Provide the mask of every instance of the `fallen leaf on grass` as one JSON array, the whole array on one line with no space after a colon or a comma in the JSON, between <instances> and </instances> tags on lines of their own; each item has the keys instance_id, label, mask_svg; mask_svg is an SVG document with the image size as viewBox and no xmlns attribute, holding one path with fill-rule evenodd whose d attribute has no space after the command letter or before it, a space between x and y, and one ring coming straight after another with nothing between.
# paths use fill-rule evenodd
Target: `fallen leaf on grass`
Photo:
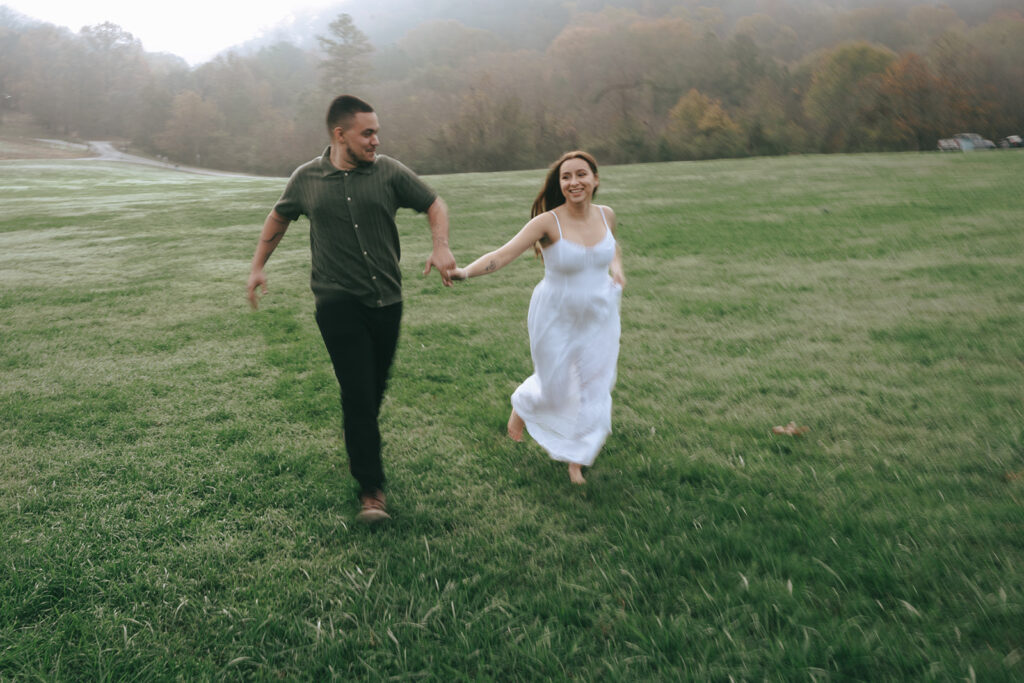
<instances>
[{"instance_id":1,"label":"fallen leaf on grass","mask_svg":"<svg viewBox=\"0 0 1024 683\"><path fill-rule=\"evenodd\" d=\"M795 422L791 421L786 426L776 426L771 430L776 434L784 434L792 436L802 436L811 429L807 426L798 426Z\"/></svg>"}]
</instances>

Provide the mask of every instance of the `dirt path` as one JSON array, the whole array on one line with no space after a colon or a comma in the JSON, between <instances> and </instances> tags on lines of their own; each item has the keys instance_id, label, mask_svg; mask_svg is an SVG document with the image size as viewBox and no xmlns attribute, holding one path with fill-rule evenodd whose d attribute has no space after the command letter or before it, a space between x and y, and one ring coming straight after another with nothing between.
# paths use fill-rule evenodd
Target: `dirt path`
<instances>
[{"instance_id":1,"label":"dirt path","mask_svg":"<svg viewBox=\"0 0 1024 683\"><path fill-rule=\"evenodd\" d=\"M249 175L181 165L150 158L127 154L120 151L109 141L89 141L87 146L95 155L82 160L88 161L112 161L145 165L197 174L228 177L255 177Z\"/></svg>"}]
</instances>

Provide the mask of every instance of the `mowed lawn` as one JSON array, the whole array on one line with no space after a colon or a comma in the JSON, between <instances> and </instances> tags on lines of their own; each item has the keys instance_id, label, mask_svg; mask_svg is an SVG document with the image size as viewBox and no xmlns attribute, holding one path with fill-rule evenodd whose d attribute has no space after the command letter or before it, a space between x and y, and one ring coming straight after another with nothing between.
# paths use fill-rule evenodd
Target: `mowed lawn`
<instances>
[{"instance_id":1,"label":"mowed lawn","mask_svg":"<svg viewBox=\"0 0 1024 683\"><path fill-rule=\"evenodd\" d=\"M243 289L260 224L283 187L282 179L217 178L84 160L2 161L0 174L0 679L120 680L1020 680L1024 668L1024 153L986 153L789 157L603 168L598 201L615 207L628 280L612 436L580 488L528 438L517 445L504 436L510 393L531 371L525 320L530 294L544 267L529 254L495 274L447 289L420 272L431 242L424 217L401 212L406 299L403 334L382 419L393 522L372 530L354 523L355 493L340 442L338 389L312 317L307 222L295 223L267 267L271 290L258 313L249 310ZM452 209L452 247L462 264L502 243L523 225L544 171L429 177ZM791 421L810 430L798 438L772 432Z\"/></svg>"}]
</instances>

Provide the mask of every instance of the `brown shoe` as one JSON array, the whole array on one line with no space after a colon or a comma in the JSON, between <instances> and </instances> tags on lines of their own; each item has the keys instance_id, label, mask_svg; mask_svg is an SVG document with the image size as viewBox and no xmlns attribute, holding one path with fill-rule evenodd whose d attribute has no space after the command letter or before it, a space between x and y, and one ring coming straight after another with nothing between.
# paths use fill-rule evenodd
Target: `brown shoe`
<instances>
[{"instance_id":1,"label":"brown shoe","mask_svg":"<svg viewBox=\"0 0 1024 683\"><path fill-rule=\"evenodd\" d=\"M386 499L383 492L379 489L371 493L360 493L359 498L361 505L361 509L356 518L358 521L370 524L378 523L384 520L390 519L390 515L386 512Z\"/></svg>"}]
</instances>

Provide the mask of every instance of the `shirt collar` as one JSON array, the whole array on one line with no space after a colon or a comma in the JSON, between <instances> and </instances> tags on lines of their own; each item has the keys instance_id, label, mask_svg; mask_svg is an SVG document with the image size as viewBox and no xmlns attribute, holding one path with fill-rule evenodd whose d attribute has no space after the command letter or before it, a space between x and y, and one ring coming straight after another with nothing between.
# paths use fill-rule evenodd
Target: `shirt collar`
<instances>
[{"instance_id":1,"label":"shirt collar","mask_svg":"<svg viewBox=\"0 0 1024 683\"><path fill-rule=\"evenodd\" d=\"M372 173L375 166L374 164L356 166L355 168L346 170L339 169L332 164L330 160L330 154L331 148L328 144L320 158L320 164L323 177L338 173L345 173L352 172L366 175Z\"/></svg>"}]
</instances>

